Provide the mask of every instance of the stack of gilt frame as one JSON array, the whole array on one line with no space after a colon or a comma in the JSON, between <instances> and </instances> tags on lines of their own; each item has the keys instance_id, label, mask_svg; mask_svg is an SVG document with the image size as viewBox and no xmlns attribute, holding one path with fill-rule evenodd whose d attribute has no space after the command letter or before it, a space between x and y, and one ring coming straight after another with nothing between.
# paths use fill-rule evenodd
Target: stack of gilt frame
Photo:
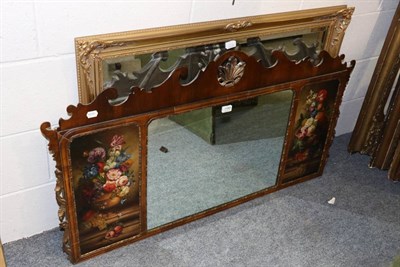
<instances>
[{"instance_id":1,"label":"stack of gilt frame","mask_svg":"<svg viewBox=\"0 0 400 267\"><path fill-rule=\"evenodd\" d=\"M353 153L358 152L371 156L370 166L388 170L388 179L400 181L400 81L399 77L400 69L400 4L399 4L390 27L375 70L372 78L359 116L349 144L349 151Z\"/></svg>"}]
</instances>

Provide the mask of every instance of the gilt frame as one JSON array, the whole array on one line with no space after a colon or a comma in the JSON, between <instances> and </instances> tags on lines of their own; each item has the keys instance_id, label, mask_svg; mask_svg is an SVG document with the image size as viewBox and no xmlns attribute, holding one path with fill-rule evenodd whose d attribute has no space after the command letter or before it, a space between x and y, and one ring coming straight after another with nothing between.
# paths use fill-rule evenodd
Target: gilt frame
<instances>
[{"instance_id":1,"label":"gilt frame","mask_svg":"<svg viewBox=\"0 0 400 267\"><path fill-rule=\"evenodd\" d=\"M102 64L104 60L130 55L136 55L174 49L227 41L238 38L245 38L261 36L270 36L275 34L288 33L309 29L315 29L326 28L326 35L323 49L334 57L338 55L345 31L349 25L354 8L342 5L338 6L256 16L189 24L140 30L82 37L75 39L76 58L78 82L79 99L80 103L90 103L103 89L103 83Z\"/></svg>"}]
</instances>

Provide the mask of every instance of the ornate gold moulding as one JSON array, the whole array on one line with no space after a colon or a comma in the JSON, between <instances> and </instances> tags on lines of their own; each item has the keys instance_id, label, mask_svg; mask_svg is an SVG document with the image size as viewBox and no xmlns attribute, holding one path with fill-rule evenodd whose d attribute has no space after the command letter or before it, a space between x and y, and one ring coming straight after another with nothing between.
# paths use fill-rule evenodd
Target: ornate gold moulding
<instances>
[{"instance_id":1,"label":"ornate gold moulding","mask_svg":"<svg viewBox=\"0 0 400 267\"><path fill-rule=\"evenodd\" d=\"M335 7L322 8L274 14L198 23L116 33L75 38L79 94L79 100L83 103L89 103L104 90L104 84L106 80L104 76L104 67L106 62L122 58L154 53L162 51L169 51L216 44L234 40L247 40L252 37L270 41L296 37L305 34L313 33L316 37L314 41L320 44L320 49L329 52L331 56L337 57L345 31L351 19L354 9L346 6L333 6Z\"/></svg>"}]
</instances>

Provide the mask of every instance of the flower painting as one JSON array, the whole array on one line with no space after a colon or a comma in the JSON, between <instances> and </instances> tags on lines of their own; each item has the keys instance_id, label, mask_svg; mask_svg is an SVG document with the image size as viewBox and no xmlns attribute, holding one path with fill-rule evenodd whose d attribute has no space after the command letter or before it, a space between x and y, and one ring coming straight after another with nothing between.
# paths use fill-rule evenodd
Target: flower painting
<instances>
[{"instance_id":1,"label":"flower painting","mask_svg":"<svg viewBox=\"0 0 400 267\"><path fill-rule=\"evenodd\" d=\"M135 235L139 232L139 207L138 180L139 164L138 131L137 126L124 126L116 129L112 129L77 138L71 143L71 152L74 187L79 233L82 254Z\"/></svg>"},{"instance_id":2,"label":"flower painting","mask_svg":"<svg viewBox=\"0 0 400 267\"><path fill-rule=\"evenodd\" d=\"M320 165L321 159L326 142L330 123L333 114L333 110L339 84L337 80L325 82L310 85L303 88L300 95L299 105L296 114L296 119L294 132L289 150L288 159L285 170L286 173L292 173L291 179L318 172Z\"/></svg>"}]
</instances>

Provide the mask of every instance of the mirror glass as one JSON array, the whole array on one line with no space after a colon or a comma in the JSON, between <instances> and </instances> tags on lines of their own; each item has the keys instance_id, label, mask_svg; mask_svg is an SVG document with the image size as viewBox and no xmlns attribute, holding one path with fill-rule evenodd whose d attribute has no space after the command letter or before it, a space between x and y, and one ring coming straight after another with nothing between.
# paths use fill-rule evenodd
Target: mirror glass
<instances>
[{"instance_id":1,"label":"mirror glass","mask_svg":"<svg viewBox=\"0 0 400 267\"><path fill-rule=\"evenodd\" d=\"M229 103L223 105L204 108L153 120L149 125L148 142L147 187L147 216L148 230L228 202L258 191L274 186L276 183L281 156L293 95L292 90L287 90Z\"/></svg>"},{"instance_id":2,"label":"mirror glass","mask_svg":"<svg viewBox=\"0 0 400 267\"><path fill-rule=\"evenodd\" d=\"M258 37L239 39L232 41L211 44L185 48L174 49L166 51L136 55L124 56L103 60L103 89L112 87L117 89L119 97L111 102L117 103L123 101L130 92L132 87L138 87L144 90L148 90L163 83L176 68L183 67L188 67L188 74L186 78L180 82L187 84L191 82L196 78L200 71L205 69L209 62L213 61L225 52L232 49L239 50L257 58L266 67L270 67L274 65L275 61L271 54L275 50L282 50L286 53L287 57L294 61L298 61L308 57L312 60L317 61L317 54L324 46L326 28L320 28L280 34L264 37Z\"/></svg>"}]
</instances>

